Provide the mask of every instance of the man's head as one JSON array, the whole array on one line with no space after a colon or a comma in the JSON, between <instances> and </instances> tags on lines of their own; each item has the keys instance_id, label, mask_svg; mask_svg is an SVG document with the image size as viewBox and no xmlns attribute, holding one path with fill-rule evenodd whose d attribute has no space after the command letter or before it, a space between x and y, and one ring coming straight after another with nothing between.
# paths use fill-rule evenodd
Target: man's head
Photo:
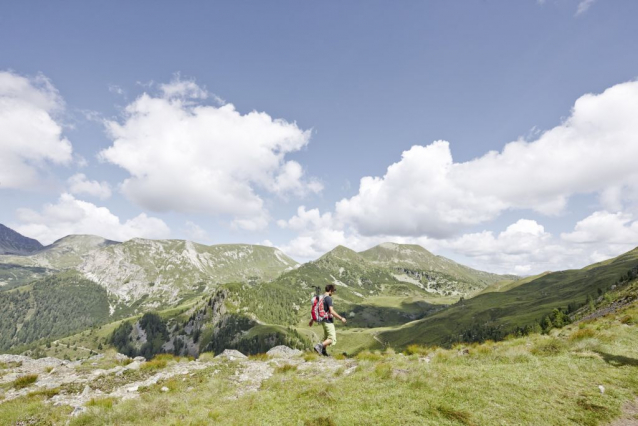
<instances>
[{"instance_id":1,"label":"man's head","mask_svg":"<svg viewBox=\"0 0 638 426\"><path fill-rule=\"evenodd\" d=\"M336 288L335 285L331 284L327 284L325 288L325 291L331 295L336 292Z\"/></svg>"}]
</instances>

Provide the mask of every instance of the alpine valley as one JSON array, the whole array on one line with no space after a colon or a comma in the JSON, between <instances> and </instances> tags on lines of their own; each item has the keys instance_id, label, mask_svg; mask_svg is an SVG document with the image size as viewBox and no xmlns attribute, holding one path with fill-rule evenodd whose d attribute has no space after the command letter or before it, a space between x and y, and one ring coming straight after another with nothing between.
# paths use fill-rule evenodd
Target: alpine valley
<instances>
[{"instance_id":1,"label":"alpine valley","mask_svg":"<svg viewBox=\"0 0 638 426\"><path fill-rule=\"evenodd\" d=\"M188 241L135 239L121 243L90 235L69 235L46 247L0 224L0 352L77 359L112 348L127 355L150 358L159 353L198 357L202 353L236 349L247 354L263 353L278 344L305 350L318 340L317 328L308 326L310 298L328 283L337 285L336 310L348 318L348 325L340 328L339 351L350 354L387 347L403 349L415 343L448 347L458 342L480 342L488 339L501 340L512 334L526 334L551 328L558 322L568 322L571 314L638 275L638 249L581 270L548 273L533 277L504 276L476 270L431 253L420 246L385 243L359 253L340 245L316 260L301 265L276 248L248 244L203 245Z\"/></svg>"}]
</instances>

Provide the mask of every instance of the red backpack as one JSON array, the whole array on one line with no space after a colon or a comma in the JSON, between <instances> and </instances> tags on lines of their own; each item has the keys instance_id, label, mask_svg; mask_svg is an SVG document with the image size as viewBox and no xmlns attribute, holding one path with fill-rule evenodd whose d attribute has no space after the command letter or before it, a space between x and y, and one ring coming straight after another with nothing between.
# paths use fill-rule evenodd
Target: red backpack
<instances>
[{"instance_id":1,"label":"red backpack","mask_svg":"<svg viewBox=\"0 0 638 426\"><path fill-rule=\"evenodd\" d=\"M312 298L312 307L311 314L312 320L316 322L320 322L324 320L329 318L329 313L325 311L325 306L324 301L325 295L319 295Z\"/></svg>"}]
</instances>

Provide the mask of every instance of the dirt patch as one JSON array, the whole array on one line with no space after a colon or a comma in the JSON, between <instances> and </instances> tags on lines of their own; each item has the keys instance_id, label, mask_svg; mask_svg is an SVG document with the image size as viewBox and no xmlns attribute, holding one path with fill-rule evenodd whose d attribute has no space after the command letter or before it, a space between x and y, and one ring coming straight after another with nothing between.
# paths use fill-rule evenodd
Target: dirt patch
<instances>
[{"instance_id":1,"label":"dirt patch","mask_svg":"<svg viewBox=\"0 0 638 426\"><path fill-rule=\"evenodd\" d=\"M627 403L623 407L623 413L621 417L609 424L609 426L638 426L638 399Z\"/></svg>"}]
</instances>

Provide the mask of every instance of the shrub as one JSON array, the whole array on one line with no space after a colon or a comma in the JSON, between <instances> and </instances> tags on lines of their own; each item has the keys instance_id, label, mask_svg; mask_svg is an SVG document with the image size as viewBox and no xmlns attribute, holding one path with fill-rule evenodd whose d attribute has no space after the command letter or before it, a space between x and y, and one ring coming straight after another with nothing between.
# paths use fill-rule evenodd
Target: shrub
<instances>
[{"instance_id":1,"label":"shrub","mask_svg":"<svg viewBox=\"0 0 638 426\"><path fill-rule=\"evenodd\" d=\"M389 379L392 375L392 365L388 363L380 363L375 366L375 375L380 378L385 379Z\"/></svg>"},{"instance_id":2,"label":"shrub","mask_svg":"<svg viewBox=\"0 0 638 426\"><path fill-rule=\"evenodd\" d=\"M292 372L297 370L297 365L285 364L284 365L277 367L275 371L276 373L280 373L285 374L285 373Z\"/></svg>"},{"instance_id":3,"label":"shrub","mask_svg":"<svg viewBox=\"0 0 638 426\"><path fill-rule=\"evenodd\" d=\"M307 362L314 361L318 358L318 354L313 352L305 352L303 355L303 359Z\"/></svg>"},{"instance_id":4,"label":"shrub","mask_svg":"<svg viewBox=\"0 0 638 426\"><path fill-rule=\"evenodd\" d=\"M153 360L160 361L166 361L167 363L173 361L179 362L181 358L172 354L164 353L166 354L159 354L154 357Z\"/></svg>"},{"instance_id":5,"label":"shrub","mask_svg":"<svg viewBox=\"0 0 638 426\"><path fill-rule=\"evenodd\" d=\"M114 398L111 398L107 397L105 398L94 398L87 402L86 406L102 408L103 409L110 409L113 407L114 403Z\"/></svg>"},{"instance_id":6,"label":"shrub","mask_svg":"<svg viewBox=\"0 0 638 426\"><path fill-rule=\"evenodd\" d=\"M157 370L166 367L167 363L168 362L164 359L153 359L153 360L143 363L140 367L141 370Z\"/></svg>"},{"instance_id":7,"label":"shrub","mask_svg":"<svg viewBox=\"0 0 638 426\"><path fill-rule=\"evenodd\" d=\"M18 378L14 380L12 384L15 389L21 389L26 387L36 382L38 378L38 374L30 374L32 375L27 375L19 377Z\"/></svg>"},{"instance_id":8,"label":"shrub","mask_svg":"<svg viewBox=\"0 0 638 426\"><path fill-rule=\"evenodd\" d=\"M578 330L571 334L572 335L568 338L573 341L580 340L587 338L591 338L595 336L596 335L595 331L590 328L584 328Z\"/></svg>"},{"instance_id":9,"label":"shrub","mask_svg":"<svg viewBox=\"0 0 638 426\"><path fill-rule=\"evenodd\" d=\"M557 355L563 352L567 349L567 345L563 340L556 338L549 338L537 343L531 350L532 354L540 356L550 356Z\"/></svg>"},{"instance_id":10,"label":"shrub","mask_svg":"<svg viewBox=\"0 0 638 426\"><path fill-rule=\"evenodd\" d=\"M384 357L378 352L371 352L367 350L365 350L356 355L356 359L363 361L378 361L382 359Z\"/></svg>"},{"instance_id":11,"label":"shrub","mask_svg":"<svg viewBox=\"0 0 638 426\"><path fill-rule=\"evenodd\" d=\"M201 353L198 359L203 362L206 362L213 361L215 354L214 352L203 352L205 353Z\"/></svg>"},{"instance_id":12,"label":"shrub","mask_svg":"<svg viewBox=\"0 0 638 426\"><path fill-rule=\"evenodd\" d=\"M259 354L249 355L248 358L249 360L258 361L266 361L270 359L269 355L266 353L257 353Z\"/></svg>"},{"instance_id":13,"label":"shrub","mask_svg":"<svg viewBox=\"0 0 638 426\"><path fill-rule=\"evenodd\" d=\"M421 346L416 344L412 344L407 347L403 352L406 355L419 355L424 356L431 352L434 349L423 346Z\"/></svg>"},{"instance_id":14,"label":"shrub","mask_svg":"<svg viewBox=\"0 0 638 426\"><path fill-rule=\"evenodd\" d=\"M41 389L34 391L28 393L28 396L31 397L38 396L42 396L46 398L51 398L56 395L60 394L60 388L50 388L48 389Z\"/></svg>"}]
</instances>

